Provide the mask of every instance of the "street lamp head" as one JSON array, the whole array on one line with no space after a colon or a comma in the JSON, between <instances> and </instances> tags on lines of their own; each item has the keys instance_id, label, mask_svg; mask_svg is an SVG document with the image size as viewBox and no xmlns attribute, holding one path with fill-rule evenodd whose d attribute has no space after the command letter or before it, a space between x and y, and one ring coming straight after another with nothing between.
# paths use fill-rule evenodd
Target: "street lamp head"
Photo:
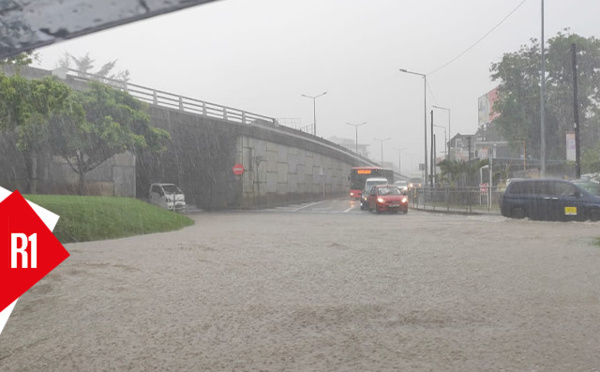
<instances>
[{"instance_id":1,"label":"street lamp head","mask_svg":"<svg viewBox=\"0 0 600 372\"><path fill-rule=\"evenodd\" d=\"M421 73L407 70L408 69L399 69L399 71L406 73L420 76L426 79L426 74Z\"/></svg>"},{"instance_id":2,"label":"street lamp head","mask_svg":"<svg viewBox=\"0 0 600 372\"><path fill-rule=\"evenodd\" d=\"M356 127L361 126L366 124L368 122L364 122L357 124L350 123L346 122L346 124L352 126Z\"/></svg>"},{"instance_id":3,"label":"street lamp head","mask_svg":"<svg viewBox=\"0 0 600 372\"><path fill-rule=\"evenodd\" d=\"M318 98L326 94L328 92L325 92L321 94L316 96L311 96L303 94L301 94L301 96L312 99L313 101L313 135L316 136L316 122L317 124L316 115L316 98Z\"/></svg>"},{"instance_id":4,"label":"street lamp head","mask_svg":"<svg viewBox=\"0 0 600 372\"><path fill-rule=\"evenodd\" d=\"M313 99L313 100L322 96L328 93L326 91L321 94L314 96L313 96L302 94L300 95L304 97Z\"/></svg>"}]
</instances>

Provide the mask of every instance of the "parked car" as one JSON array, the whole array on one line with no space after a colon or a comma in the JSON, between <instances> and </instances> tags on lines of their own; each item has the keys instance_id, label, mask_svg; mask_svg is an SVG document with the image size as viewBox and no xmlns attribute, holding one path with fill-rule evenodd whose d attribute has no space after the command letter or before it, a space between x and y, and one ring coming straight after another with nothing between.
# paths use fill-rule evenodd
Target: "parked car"
<instances>
[{"instance_id":1,"label":"parked car","mask_svg":"<svg viewBox=\"0 0 600 372\"><path fill-rule=\"evenodd\" d=\"M365 210L368 209L368 198L372 187L376 185L379 185L388 184L389 181L385 178L377 178L373 177L375 178L368 178L365 182L365 188L362 192L360 199L361 203L361 210Z\"/></svg>"},{"instance_id":2,"label":"parked car","mask_svg":"<svg viewBox=\"0 0 600 372\"><path fill-rule=\"evenodd\" d=\"M590 180L580 179L574 179L569 181L579 186L587 191L591 194L596 196L600 195L600 184L596 182Z\"/></svg>"},{"instance_id":3,"label":"parked car","mask_svg":"<svg viewBox=\"0 0 600 372\"><path fill-rule=\"evenodd\" d=\"M149 199L150 203L169 210L181 210L186 208L185 196L181 190L177 185L170 183L155 183L150 186Z\"/></svg>"},{"instance_id":4,"label":"parked car","mask_svg":"<svg viewBox=\"0 0 600 372\"><path fill-rule=\"evenodd\" d=\"M405 214L408 212L408 196L396 186L387 184L385 185L381 185L373 186L369 195L368 200L369 211L375 211L376 213L387 212L397 213L401 212Z\"/></svg>"},{"instance_id":5,"label":"parked car","mask_svg":"<svg viewBox=\"0 0 600 372\"><path fill-rule=\"evenodd\" d=\"M510 181L500 200L501 214L506 217L519 218L528 218L536 220L567 221L600 220L600 196L593 195L577 184L567 180L551 179L519 179Z\"/></svg>"}]
</instances>

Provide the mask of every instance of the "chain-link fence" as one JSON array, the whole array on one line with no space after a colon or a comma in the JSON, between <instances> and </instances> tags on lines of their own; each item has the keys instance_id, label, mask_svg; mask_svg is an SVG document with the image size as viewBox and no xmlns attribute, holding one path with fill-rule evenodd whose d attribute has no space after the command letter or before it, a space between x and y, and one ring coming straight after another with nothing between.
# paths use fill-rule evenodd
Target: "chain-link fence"
<instances>
[{"instance_id":1,"label":"chain-link fence","mask_svg":"<svg viewBox=\"0 0 600 372\"><path fill-rule=\"evenodd\" d=\"M477 187L455 188L450 187L428 188L421 188L413 189L408 191L410 205L416 209L420 209L449 211L478 214L500 214L499 201L503 190L500 190L496 187L491 188L486 186L484 187Z\"/></svg>"}]
</instances>

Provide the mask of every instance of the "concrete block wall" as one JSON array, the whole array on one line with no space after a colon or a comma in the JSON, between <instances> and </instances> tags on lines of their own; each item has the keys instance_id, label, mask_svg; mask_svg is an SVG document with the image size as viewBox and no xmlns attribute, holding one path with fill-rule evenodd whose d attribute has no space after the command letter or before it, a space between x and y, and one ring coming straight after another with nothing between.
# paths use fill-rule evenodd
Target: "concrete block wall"
<instances>
[{"instance_id":1,"label":"concrete block wall","mask_svg":"<svg viewBox=\"0 0 600 372\"><path fill-rule=\"evenodd\" d=\"M241 206L249 206L272 205L297 200L312 200L323 196L344 195L349 189L349 183L348 178L351 166L347 162L292 146L272 142L247 136L240 136L236 144L237 152L236 158L238 163L243 165L246 170L242 176L237 176L236 180L241 186L242 193Z\"/></svg>"},{"instance_id":2,"label":"concrete block wall","mask_svg":"<svg viewBox=\"0 0 600 372\"><path fill-rule=\"evenodd\" d=\"M125 197L136 197L136 158L134 154L130 152L118 154L108 159L86 174L86 195L118 196ZM72 169L64 159L60 157L53 157L48 164L47 178L42 179L41 185L45 188L47 193L58 194L77 194L79 185L79 176Z\"/></svg>"}]
</instances>

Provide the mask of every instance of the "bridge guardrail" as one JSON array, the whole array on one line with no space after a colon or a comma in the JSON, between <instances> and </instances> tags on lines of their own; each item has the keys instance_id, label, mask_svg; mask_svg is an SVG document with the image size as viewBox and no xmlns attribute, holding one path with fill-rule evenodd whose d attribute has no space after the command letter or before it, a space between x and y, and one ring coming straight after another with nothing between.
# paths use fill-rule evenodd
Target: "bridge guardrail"
<instances>
[{"instance_id":1,"label":"bridge guardrail","mask_svg":"<svg viewBox=\"0 0 600 372\"><path fill-rule=\"evenodd\" d=\"M360 160L366 164L375 165L376 163L340 145L294 128L282 127L275 118L209 102L167 92L124 81L87 73L68 68L65 75L77 82L87 83L90 82L100 82L125 91L139 100L150 104L213 118L220 119L243 124L267 124L275 127L286 128L286 130L293 131L295 135L300 135L309 140L319 142L327 146L336 148L337 150Z\"/></svg>"},{"instance_id":2,"label":"bridge guardrail","mask_svg":"<svg viewBox=\"0 0 600 372\"><path fill-rule=\"evenodd\" d=\"M277 125L277 120L270 117L197 99L150 88L120 80L113 79L91 74L85 73L72 69L68 69L68 75L76 81L87 82L94 81L103 83L111 86L115 88L125 90L134 97L144 102L168 108L182 110L182 111L244 124L250 124L255 121L258 120Z\"/></svg>"}]
</instances>

